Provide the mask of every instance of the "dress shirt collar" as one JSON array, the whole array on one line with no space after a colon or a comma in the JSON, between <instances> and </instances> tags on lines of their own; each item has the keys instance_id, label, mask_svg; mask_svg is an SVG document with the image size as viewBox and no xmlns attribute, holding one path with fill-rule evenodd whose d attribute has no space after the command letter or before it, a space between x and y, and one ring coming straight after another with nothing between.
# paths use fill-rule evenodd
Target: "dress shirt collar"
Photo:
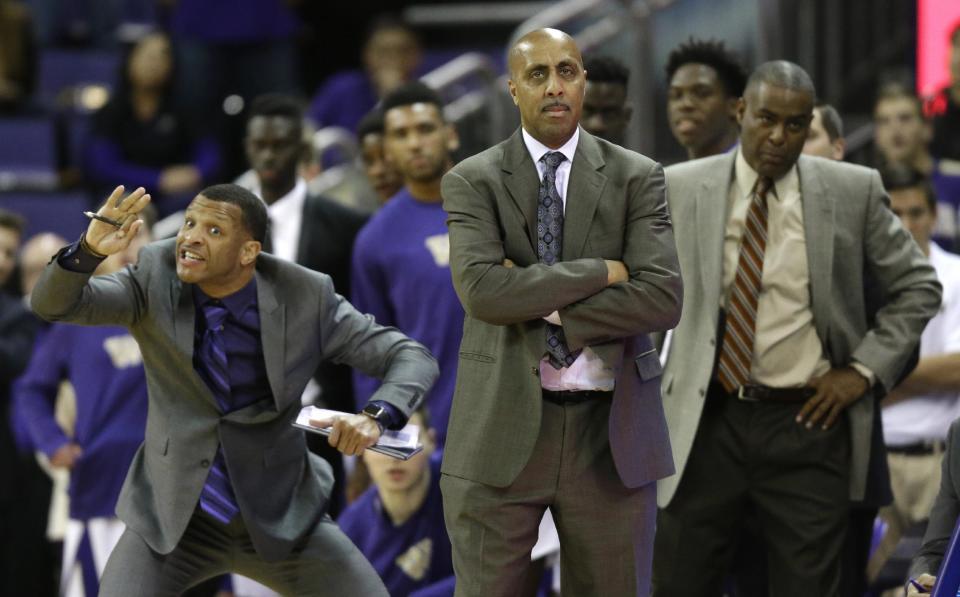
<instances>
[{"instance_id":1,"label":"dress shirt collar","mask_svg":"<svg viewBox=\"0 0 960 597\"><path fill-rule=\"evenodd\" d=\"M240 320L242 315L248 308L257 304L257 294L256 275L244 287L230 295L219 299L227 309L230 315L236 320ZM208 295L201 290L197 284L192 285L193 292L194 304L198 309L202 309L206 304L214 302L218 300Z\"/></svg>"},{"instance_id":2,"label":"dress shirt collar","mask_svg":"<svg viewBox=\"0 0 960 597\"><path fill-rule=\"evenodd\" d=\"M749 197L753 192L759 175L746 161L742 152L742 148L738 147L735 162L735 183L738 188L738 197ZM774 181L774 198L778 199L786 197L793 192L799 192L799 178L796 164L794 164L786 174Z\"/></svg>"},{"instance_id":3,"label":"dress shirt collar","mask_svg":"<svg viewBox=\"0 0 960 597\"><path fill-rule=\"evenodd\" d=\"M579 125L569 140L559 148L555 150L548 147L536 139L521 127L521 131L524 143L535 165L539 164L542 157L547 153L553 151L558 151L564 155L568 163L572 165L577 146L579 139Z\"/></svg>"}]
</instances>

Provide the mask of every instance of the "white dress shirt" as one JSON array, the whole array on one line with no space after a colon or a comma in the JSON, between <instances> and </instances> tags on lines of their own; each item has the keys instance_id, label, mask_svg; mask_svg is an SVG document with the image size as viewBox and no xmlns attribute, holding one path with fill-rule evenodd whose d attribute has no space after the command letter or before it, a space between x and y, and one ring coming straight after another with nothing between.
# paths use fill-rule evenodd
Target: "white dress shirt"
<instances>
[{"instance_id":1,"label":"white dress shirt","mask_svg":"<svg viewBox=\"0 0 960 597\"><path fill-rule=\"evenodd\" d=\"M296 262L299 245L302 222L303 209L307 193L307 184L302 178L298 178L294 187L288 193L266 207L270 221L270 230L272 246L272 254L282 259L292 262ZM262 198L261 189L254 189L254 194Z\"/></svg>"},{"instance_id":2,"label":"white dress shirt","mask_svg":"<svg viewBox=\"0 0 960 597\"><path fill-rule=\"evenodd\" d=\"M960 415L960 397L956 391L915 396L881 409L885 442L889 446L904 446L936 440L946 440L951 422ZM920 344L920 359L933 356L960 352L960 257L946 252L931 241L929 259L942 285L943 292L940 310L928 323L922 334Z\"/></svg>"},{"instance_id":3,"label":"white dress shirt","mask_svg":"<svg viewBox=\"0 0 960 597\"><path fill-rule=\"evenodd\" d=\"M544 389L555 391L597 390L612 391L616 382L613 369L609 367L589 347L585 347L572 365L558 370L554 368L546 357L541 360L540 369L541 384ZM556 178L556 186L565 213L566 195L570 174L579 138L579 126L571 139L558 149L554 150L544 145L530 135L523 128L521 131L524 143L537 169L538 177L542 183L545 166L540 160L547 152L558 151L567 158L557 167ZM544 319L555 324L562 325L558 313L554 312ZM544 350L546 353L546 336L544 336Z\"/></svg>"}]
</instances>

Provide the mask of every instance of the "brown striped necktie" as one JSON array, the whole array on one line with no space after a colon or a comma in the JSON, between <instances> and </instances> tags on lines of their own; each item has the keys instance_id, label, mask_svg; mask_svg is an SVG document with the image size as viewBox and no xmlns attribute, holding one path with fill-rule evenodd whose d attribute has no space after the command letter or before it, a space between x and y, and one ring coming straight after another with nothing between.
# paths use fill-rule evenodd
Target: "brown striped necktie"
<instances>
[{"instance_id":1,"label":"brown striped necktie","mask_svg":"<svg viewBox=\"0 0 960 597\"><path fill-rule=\"evenodd\" d=\"M749 381L754 344L758 299L762 284L763 263L767 237L767 219L768 213L766 196L773 184L769 177L760 177L757 181L750 206L748 210L740 245L739 260L726 315L725 327L718 366L718 379L728 393L732 393Z\"/></svg>"}]
</instances>

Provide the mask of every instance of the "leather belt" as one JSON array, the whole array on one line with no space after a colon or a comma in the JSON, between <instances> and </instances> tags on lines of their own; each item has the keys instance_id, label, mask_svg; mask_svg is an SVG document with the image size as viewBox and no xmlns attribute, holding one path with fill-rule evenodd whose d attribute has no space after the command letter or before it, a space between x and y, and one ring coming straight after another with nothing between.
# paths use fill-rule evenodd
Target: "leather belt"
<instances>
[{"instance_id":1,"label":"leather belt","mask_svg":"<svg viewBox=\"0 0 960 597\"><path fill-rule=\"evenodd\" d=\"M805 402L816 393L816 389L809 387L787 388L776 388L754 384L747 384L739 388L733 395L738 399L742 401L755 402L775 402L790 403Z\"/></svg>"},{"instance_id":2,"label":"leather belt","mask_svg":"<svg viewBox=\"0 0 960 597\"><path fill-rule=\"evenodd\" d=\"M887 446L886 448L888 453L913 456L926 456L941 453L945 450L945 442L941 440L932 441L900 446Z\"/></svg>"},{"instance_id":3,"label":"leather belt","mask_svg":"<svg viewBox=\"0 0 960 597\"><path fill-rule=\"evenodd\" d=\"M576 391L553 391L544 389L542 392L543 399L549 402L561 405L568 404L576 404L593 400L602 399L608 399L612 397L613 391L600 391L596 390Z\"/></svg>"}]
</instances>

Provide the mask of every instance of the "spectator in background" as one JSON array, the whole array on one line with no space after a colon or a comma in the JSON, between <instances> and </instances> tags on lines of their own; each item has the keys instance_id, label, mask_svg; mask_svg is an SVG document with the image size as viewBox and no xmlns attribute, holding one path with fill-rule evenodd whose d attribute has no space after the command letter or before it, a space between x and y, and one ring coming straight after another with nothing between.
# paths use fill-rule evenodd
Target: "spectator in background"
<instances>
[{"instance_id":1,"label":"spectator in background","mask_svg":"<svg viewBox=\"0 0 960 597\"><path fill-rule=\"evenodd\" d=\"M932 118L932 139L930 150L935 157L942 159L960 160L960 22L959 20L950 32L950 60L949 64L950 80L950 85L942 90L926 104L926 115Z\"/></svg>"},{"instance_id":2,"label":"spectator in background","mask_svg":"<svg viewBox=\"0 0 960 597\"><path fill-rule=\"evenodd\" d=\"M25 104L33 90L35 78L36 60L33 33L29 9L21 3L10 0L0 0L0 114L7 114L19 111Z\"/></svg>"},{"instance_id":3,"label":"spectator in background","mask_svg":"<svg viewBox=\"0 0 960 597\"><path fill-rule=\"evenodd\" d=\"M626 139L626 128L632 114L632 104L627 101L628 91L629 70L620 60L607 56L586 57L584 65L587 75L587 79L581 121L581 125L587 132L624 147Z\"/></svg>"},{"instance_id":4,"label":"spectator in background","mask_svg":"<svg viewBox=\"0 0 960 597\"><path fill-rule=\"evenodd\" d=\"M362 312L373 314L379 324L395 327L426 346L440 363L440 377L424 399L432 414L440 447L444 445L455 380L464 313L452 284L449 263L449 240L440 191L441 178L452 166L451 153L457 149L459 141L454 127L444 120L442 103L437 93L421 82L411 82L399 88L384 100L384 148L388 158L402 174L405 187L376 213L357 236L352 263L352 303ZM378 380L355 372L354 381L358 401L363 404L379 386Z\"/></svg>"},{"instance_id":5,"label":"spectator in background","mask_svg":"<svg viewBox=\"0 0 960 597\"><path fill-rule=\"evenodd\" d=\"M692 38L686 43L681 45L670 53L666 67L668 86L667 113L671 130L674 136L687 152L689 160L726 152L737 144L739 132L736 116L737 103L743 92L747 77L746 73L736 57L726 49L723 42L713 40L703 41Z\"/></svg>"},{"instance_id":6,"label":"spectator in background","mask_svg":"<svg viewBox=\"0 0 960 597\"><path fill-rule=\"evenodd\" d=\"M424 450L405 462L366 449L362 457L374 484L345 510L338 520L340 527L374 566L392 597L406 597L413 592L453 576L450 542L444 524L440 486L440 454L435 452L435 430L431 427L426 408L422 407L411 416L409 422L419 426Z\"/></svg>"},{"instance_id":7,"label":"spectator in background","mask_svg":"<svg viewBox=\"0 0 960 597\"><path fill-rule=\"evenodd\" d=\"M841 117L834 107L824 102L818 102L814 108L808 136L803 148L803 154L816 156L839 161L843 160L846 144L843 132L843 125Z\"/></svg>"},{"instance_id":8,"label":"spectator in background","mask_svg":"<svg viewBox=\"0 0 960 597\"><path fill-rule=\"evenodd\" d=\"M87 152L86 167L89 178L99 186L111 185L118 181L129 187L142 186L151 190L161 216L183 208L200 189L216 177L220 162L219 150L214 140L202 133L202 127L174 105L175 63L169 38L163 33L152 33L143 38L133 46L123 63L117 88L109 103L94 115L91 139Z\"/></svg>"},{"instance_id":9,"label":"spectator in background","mask_svg":"<svg viewBox=\"0 0 960 597\"><path fill-rule=\"evenodd\" d=\"M403 178L394 165L386 158L384 150L384 125L382 111L378 108L369 112L359 123L357 129L357 137L360 145L362 162L365 174L381 205L396 194L403 186Z\"/></svg>"},{"instance_id":10,"label":"spectator in background","mask_svg":"<svg viewBox=\"0 0 960 597\"><path fill-rule=\"evenodd\" d=\"M24 243L20 251L20 288L24 297L28 297L50 259L62 246L69 244L67 240L55 233L49 232L42 232L33 236Z\"/></svg>"},{"instance_id":11,"label":"spectator in background","mask_svg":"<svg viewBox=\"0 0 960 597\"><path fill-rule=\"evenodd\" d=\"M266 94L255 99L251 106L244 145L248 161L256 176L257 183L252 192L264 200L270 220L267 241L270 252L281 258L329 275L337 292L345 296L350 296L350 260L355 237L366 221L365 216L323 197L309 194L306 183L298 173L302 158L309 150L303 135L303 111L298 101L291 97L279 94ZM344 365L324 361L315 374L315 383L308 385L308 393L321 407L348 412L355 411L350 369ZM344 506L344 470L341 456L321 435L307 434L310 450L320 455L332 465L336 482L329 509L334 517Z\"/></svg>"},{"instance_id":12,"label":"spectator in background","mask_svg":"<svg viewBox=\"0 0 960 597\"><path fill-rule=\"evenodd\" d=\"M134 338L123 327L89 327L54 323L35 347L28 368L15 386L13 398L24 417L33 442L50 460L51 466L70 470L70 509L63 549L61 594L70 597L92 597L98 594L99 578L108 557L123 531L123 524L114 513L120 490L135 452L143 441L147 406L147 391L140 351ZM140 213L146 224L127 248L103 261L94 275L107 275L135 263L139 249L150 241L148 210ZM55 418L55 406L62 381L69 382L76 403L76 419L72 434L65 433Z\"/></svg>"},{"instance_id":13,"label":"spectator in background","mask_svg":"<svg viewBox=\"0 0 960 597\"><path fill-rule=\"evenodd\" d=\"M395 89L413 78L421 59L420 41L412 29L400 20L390 17L381 17L374 21L364 42L362 52L363 70L352 70L333 75L315 95L308 113L318 128L330 126L339 126L351 131L356 130L359 121L382 99Z\"/></svg>"},{"instance_id":14,"label":"spectator in background","mask_svg":"<svg viewBox=\"0 0 960 597\"><path fill-rule=\"evenodd\" d=\"M936 159L930 152L928 145L931 134L930 124L924 118L921 101L911 90L899 84L888 84L880 90L874 106L875 145L878 165L884 169L902 167L914 170L929 178L938 199L936 226L932 237L941 248L954 252L960 249L958 242L960 206L960 162Z\"/></svg>"},{"instance_id":15,"label":"spectator in background","mask_svg":"<svg viewBox=\"0 0 960 597\"><path fill-rule=\"evenodd\" d=\"M54 572L45 535L50 484L33 460L33 454L18 450L10 420L11 385L27 365L38 323L20 298L0 291L0 595L26 595L44 597L55 595ZM0 209L0 287L12 274L24 224L20 217Z\"/></svg>"},{"instance_id":16,"label":"spectator in background","mask_svg":"<svg viewBox=\"0 0 960 597\"><path fill-rule=\"evenodd\" d=\"M940 465L950 424L960 413L960 280L960 258L943 250L931 239L937 217L937 198L928 180L920 174L907 168L898 168L884 172L884 184L890 196L892 209L929 259L943 288L941 309L927 325L921 337L919 362L914 370L886 396L882 404L883 433L886 441L894 504L881 510L881 517L889 525L870 568L876 572L891 554L904 533L914 525L926 523L940 484Z\"/></svg>"}]
</instances>

